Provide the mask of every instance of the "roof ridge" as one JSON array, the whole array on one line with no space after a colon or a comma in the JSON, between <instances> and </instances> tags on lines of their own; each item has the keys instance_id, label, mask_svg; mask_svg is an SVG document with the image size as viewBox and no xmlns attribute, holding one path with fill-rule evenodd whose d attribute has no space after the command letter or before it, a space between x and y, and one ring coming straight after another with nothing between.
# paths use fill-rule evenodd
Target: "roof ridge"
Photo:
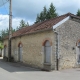
<instances>
[{"instance_id":1,"label":"roof ridge","mask_svg":"<svg viewBox=\"0 0 80 80\"><path fill-rule=\"evenodd\" d=\"M37 31L46 30L47 28L47 30L52 28L52 26L53 26L62 20L68 17L69 16L75 17L80 19L80 17L78 17L75 15L69 12L70 13L67 13L63 15L61 15L57 17L53 18L40 22L37 23L29 26L21 29L13 33L13 37L21 36L27 34L32 33Z\"/></svg>"},{"instance_id":2,"label":"roof ridge","mask_svg":"<svg viewBox=\"0 0 80 80\"><path fill-rule=\"evenodd\" d=\"M68 12L70 13L67 13L63 15L58 16L50 19L48 19L44 21L42 22L44 22L55 19L59 17L66 16L68 16L72 14L73 13Z\"/></svg>"}]
</instances>

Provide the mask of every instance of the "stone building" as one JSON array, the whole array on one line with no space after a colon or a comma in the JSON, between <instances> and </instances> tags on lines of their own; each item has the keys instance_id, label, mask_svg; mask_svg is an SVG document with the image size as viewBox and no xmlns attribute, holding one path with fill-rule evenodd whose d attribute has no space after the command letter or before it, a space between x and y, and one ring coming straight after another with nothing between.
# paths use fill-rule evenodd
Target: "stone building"
<instances>
[{"instance_id":1,"label":"stone building","mask_svg":"<svg viewBox=\"0 0 80 80\"><path fill-rule=\"evenodd\" d=\"M79 67L80 61L80 17L77 16L73 14L69 13L62 15L58 17L48 20L46 20L44 21L25 28L23 28L13 33L12 38L11 46L12 44L11 51L11 55L14 59L14 61L18 62L18 61L31 66L34 67L47 70L57 70L69 68ZM5 39L4 42L4 56L8 57L8 39Z\"/></svg>"}]
</instances>

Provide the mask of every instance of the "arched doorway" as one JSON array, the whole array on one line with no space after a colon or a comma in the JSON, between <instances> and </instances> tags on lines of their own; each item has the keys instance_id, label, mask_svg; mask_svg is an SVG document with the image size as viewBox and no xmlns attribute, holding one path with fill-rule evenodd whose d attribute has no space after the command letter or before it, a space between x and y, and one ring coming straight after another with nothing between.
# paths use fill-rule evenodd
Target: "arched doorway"
<instances>
[{"instance_id":1,"label":"arched doorway","mask_svg":"<svg viewBox=\"0 0 80 80\"><path fill-rule=\"evenodd\" d=\"M6 57L6 50L7 46L5 44L4 48L4 52L3 57Z\"/></svg>"},{"instance_id":2,"label":"arched doorway","mask_svg":"<svg viewBox=\"0 0 80 80\"><path fill-rule=\"evenodd\" d=\"M77 61L80 65L80 40L77 44Z\"/></svg>"},{"instance_id":3,"label":"arched doorway","mask_svg":"<svg viewBox=\"0 0 80 80\"><path fill-rule=\"evenodd\" d=\"M18 49L18 59L21 63L22 61L22 44L19 44Z\"/></svg>"},{"instance_id":4,"label":"arched doorway","mask_svg":"<svg viewBox=\"0 0 80 80\"><path fill-rule=\"evenodd\" d=\"M44 48L44 63L51 63L51 45L49 41L47 41L49 40L45 41Z\"/></svg>"}]
</instances>

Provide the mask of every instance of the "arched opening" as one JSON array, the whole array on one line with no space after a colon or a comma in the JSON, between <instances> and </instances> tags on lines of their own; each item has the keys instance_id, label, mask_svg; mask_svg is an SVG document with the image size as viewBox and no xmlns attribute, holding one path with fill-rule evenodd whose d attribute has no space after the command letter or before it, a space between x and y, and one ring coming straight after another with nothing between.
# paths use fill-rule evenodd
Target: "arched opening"
<instances>
[{"instance_id":1,"label":"arched opening","mask_svg":"<svg viewBox=\"0 0 80 80\"><path fill-rule=\"evenodd\" d=\"M6 51L7 47L8 46L4 45L4 52L3 57L6 57Z\"/></svg>"},{"instance_id":2,"label":"arched opening","mask_svg":"<svg viewBox=\"0 0 80 80\"><path fill-rule=\"evenodd\" d=\"M19 44L18 47L18 59L21 63L22 61L22 44Z\"/></svg>"},{"instance_id":3,"label":"arched opening","mask_svg":"<svg viewBox=\"0 0 80 80\"><path fill-rule=\"evenodd\" d=\"M44 46L44 63L51 63L51 45L49 41L50 40L46 40Z\"/></svg>"},{"instance_id":4,"label":"arched opening","mask_svg":"<svg viewBox=\"0 0 80 80\"><path fill-rule=\"evenodd\" d=\"M80 40L77 44L77 62L80 63Z\"/></svg>"}]
</instances>

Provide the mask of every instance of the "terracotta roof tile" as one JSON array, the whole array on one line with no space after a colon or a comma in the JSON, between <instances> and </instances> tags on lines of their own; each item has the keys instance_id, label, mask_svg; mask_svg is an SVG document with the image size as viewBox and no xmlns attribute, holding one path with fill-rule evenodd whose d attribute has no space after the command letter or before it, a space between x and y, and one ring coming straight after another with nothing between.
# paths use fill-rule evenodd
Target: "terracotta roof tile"
<instances>
[{"instance_id":1,"label":"terracotta roof tile","mask_svg":"<svg viewBox=\"0 0 80 80\"><path fill-rule=\"evenodd\" d=\"M12 36L15 37L20 36L26 34L32 33L37 31L44 30L52 28L52 26L53 26L65 18L69 16L71 16L76 17L76 16L70 13L67 13L67 14L59 16L59 17L54 18L47 20L44 21L36 24L34 24L31 26L23 28L15 32L14 32Z\"/></svg>"}]
</instances>

